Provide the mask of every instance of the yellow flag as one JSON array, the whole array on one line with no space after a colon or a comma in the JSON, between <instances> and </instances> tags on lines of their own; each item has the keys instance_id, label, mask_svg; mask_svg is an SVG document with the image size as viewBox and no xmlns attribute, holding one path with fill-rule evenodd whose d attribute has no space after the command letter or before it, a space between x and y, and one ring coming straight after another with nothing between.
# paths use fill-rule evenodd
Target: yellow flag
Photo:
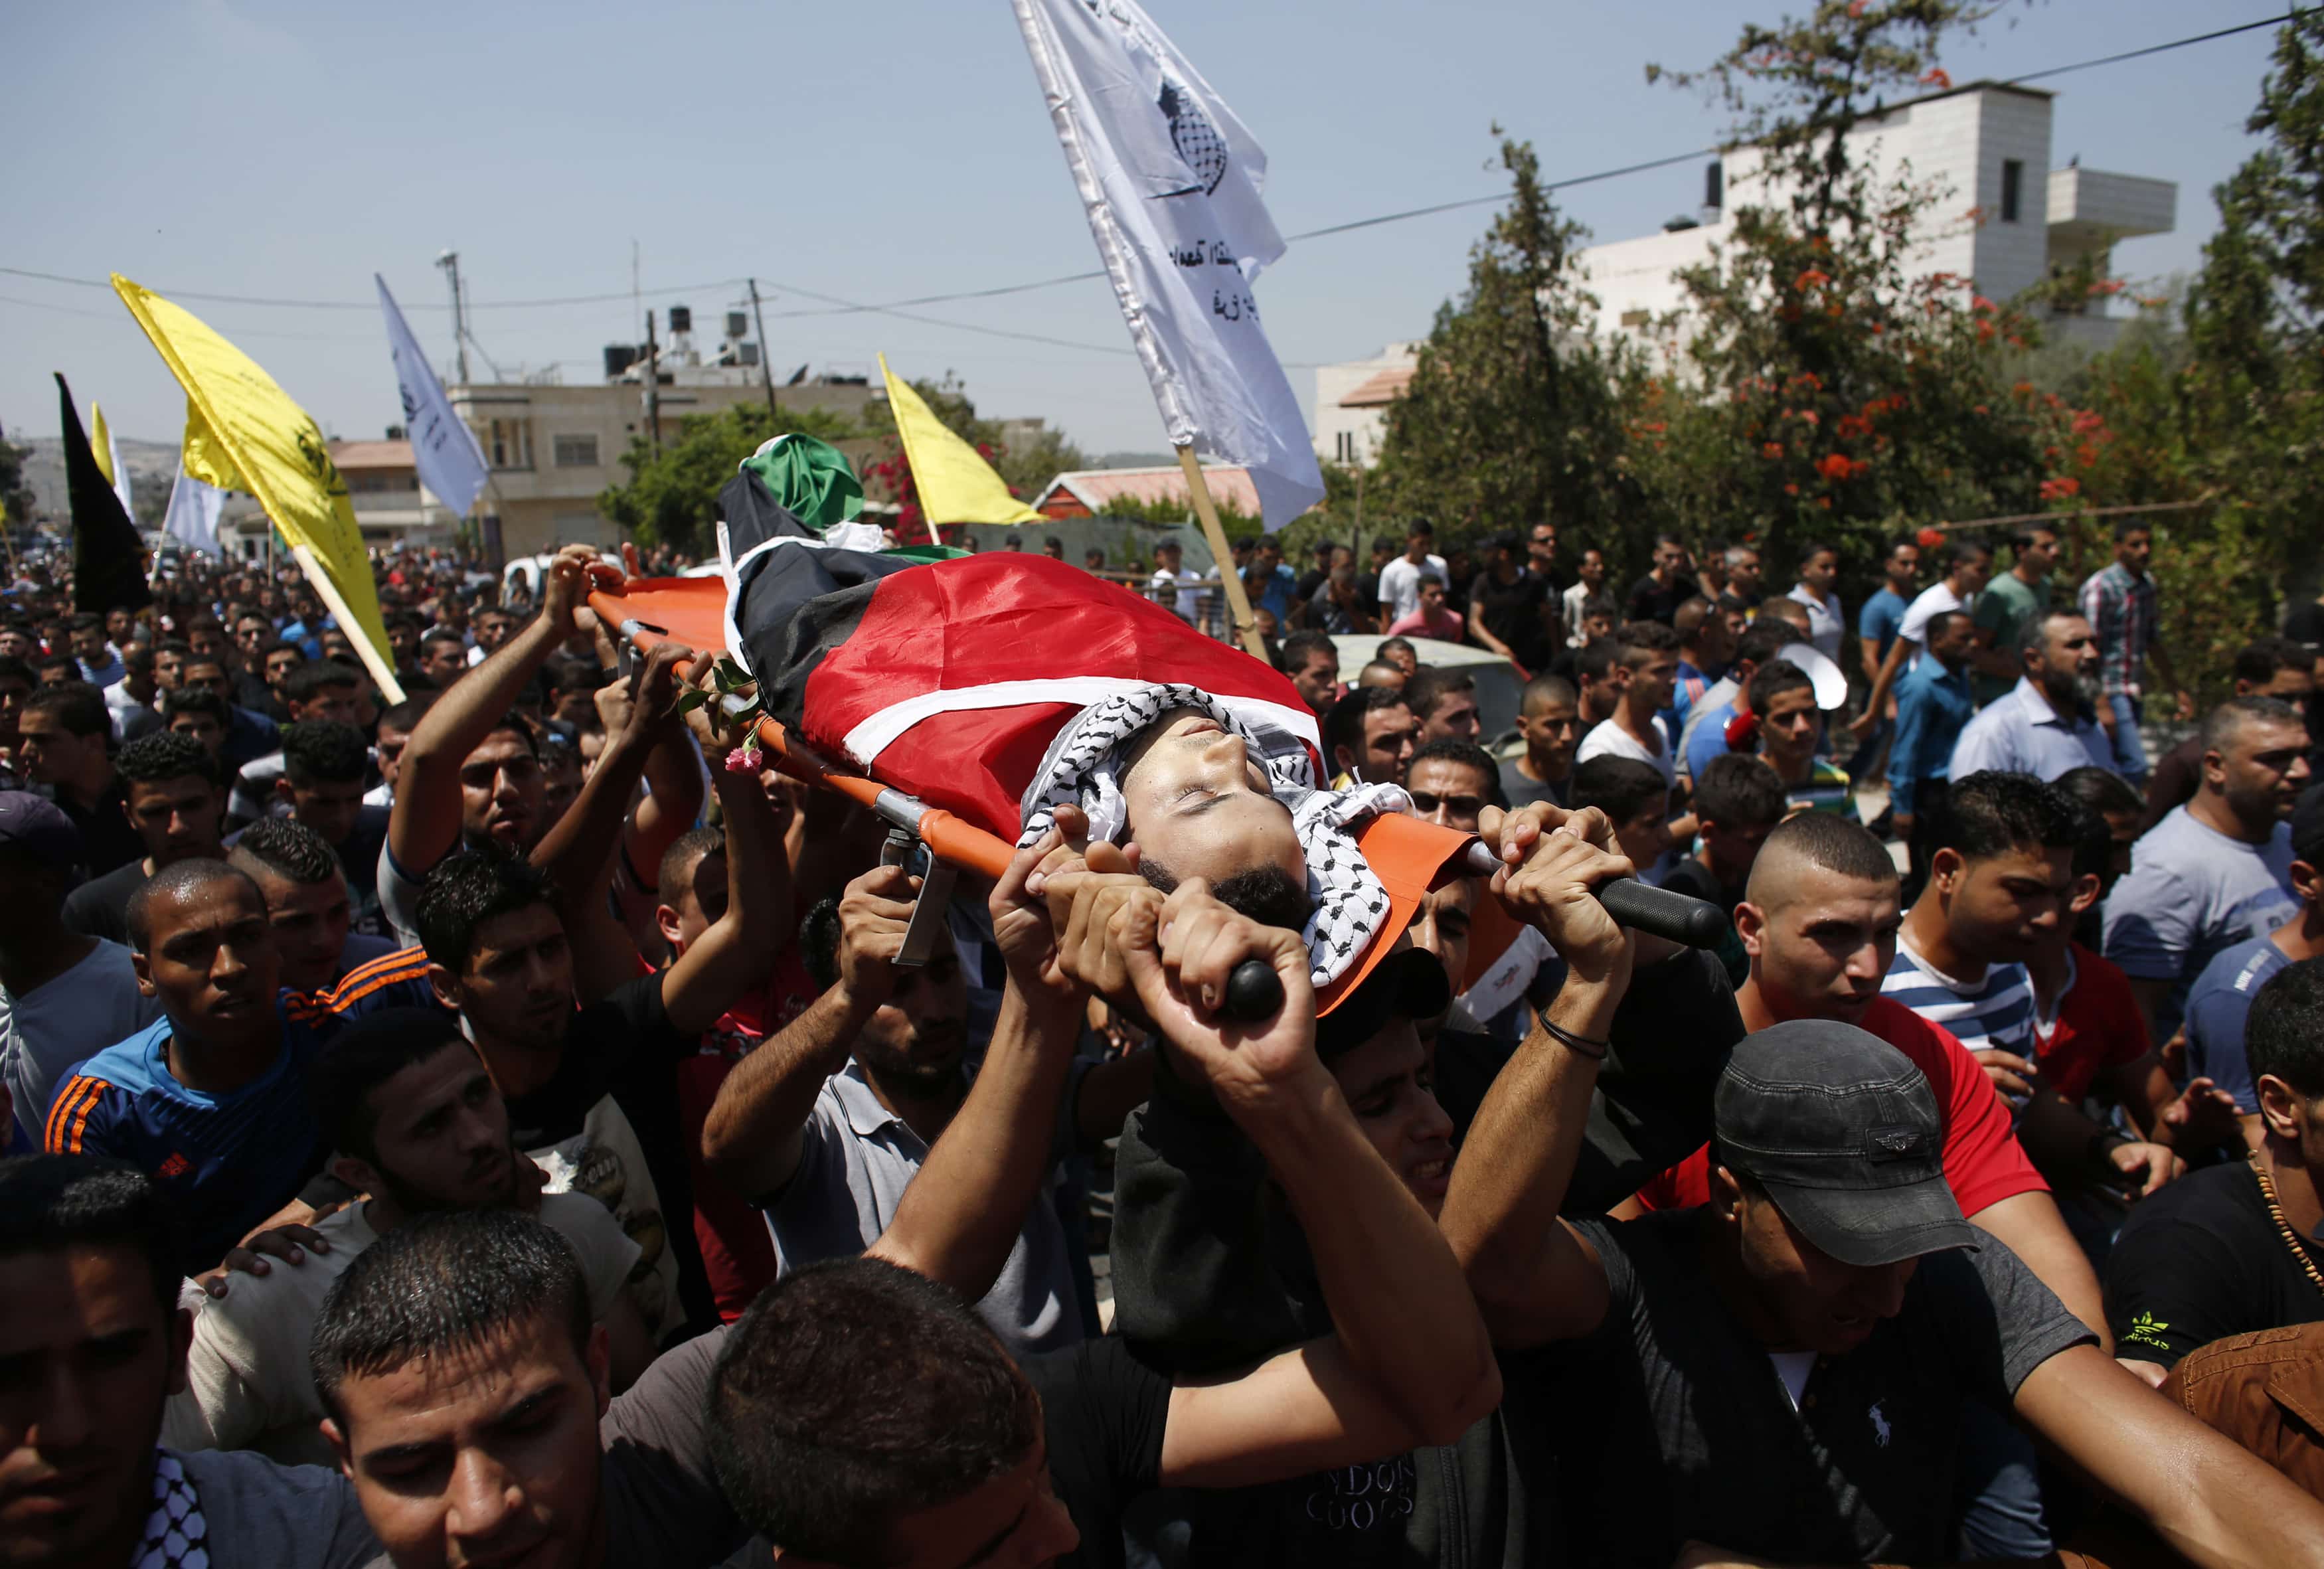
<instances>
[{"instance_id":1,"label":"yellow flag","mask_svg":"<svg viewBox=\"0 0 2324 1569\"><path fill-rule=\"evenodd\" d=\"M251 494L250 486L244 481L230 455L205 420L198 406L189 396L181 451L181 462L188 475L220 490Z\"/></svg>"},{"instance_id":2,"label":"yellow flag","mask_svg":"<svg viewBox=\"0 0 2324 1569\"><path fill-rule=\"evenodd\" d=\"M912 387L893 375L881 354L880 360L890 406L916 485L923 514L929 523L1022 523L1045 521L1044 515L1011 495L1005 482L972 445L943 423Z\"/></svg>"},{"instance_id":3,"label":"yellow flag","mask_svg":"<svg viewBox=\"0 0 2324 1569\"><path fill-rule=\"evenodd\" d=\"M206 482L254 494L392 703L403 700L391 661L374 582L346 486L318 426L262 368L195 316L116 273L114 287L189 395L188 453L196 450L198 422L201 446L223 456L205 463L215 474L218 461L230 465L234 478L223 481L201 474Z\"/></svg>"},{"instance_id":4,"label":"yellow flag","mask_svg":"<svg viewBox=\"0 0 2324 1569\"><path fill-rule=\"evenodd\" d=\"M90 436L90 444L97 467L109 485L117 485L112 455L113 443L100 406L93 402L91 406L92 426Z\"/></svg>"}]
</instances>

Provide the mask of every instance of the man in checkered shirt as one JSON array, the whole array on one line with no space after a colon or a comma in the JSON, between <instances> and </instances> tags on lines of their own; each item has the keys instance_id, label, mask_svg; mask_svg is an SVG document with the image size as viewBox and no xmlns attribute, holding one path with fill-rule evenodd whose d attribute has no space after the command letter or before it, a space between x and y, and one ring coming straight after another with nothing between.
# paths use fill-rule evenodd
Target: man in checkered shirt
<instances>
[{"instance_id":1,"label":"man in checkered shirt","mask_svg":"<svg viewBox=\"0 0 2324 1569\"><path fill-rule=\"evenodd\" d=\"M2100 650L2098 719L2112 741L2120 773L2142 787L2150 769L2138 730L2143 713L2144 664L2151 653L2156 670L2175 696L2179 720L2193 718L2193 700L2178 678L2159 636L2158 592L2146 568L2153 542L2149 526L2127 517L2116 524L2115 562L2089 577L2080 586L2080 610L2096 631Z\"/></svg>"}]
</instances>

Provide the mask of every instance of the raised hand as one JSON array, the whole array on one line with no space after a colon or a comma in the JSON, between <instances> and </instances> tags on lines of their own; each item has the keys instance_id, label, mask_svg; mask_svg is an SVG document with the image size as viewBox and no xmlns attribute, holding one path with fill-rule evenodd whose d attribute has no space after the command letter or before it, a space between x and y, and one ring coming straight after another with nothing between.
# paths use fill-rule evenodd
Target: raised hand
<instances>
[{"instance_id":1,"label":"raised hand","mask_svg":"<svg viewBox=\"0 0 2324 1569\"><path fill-rule=\"evenodd\" d=\"M1065 968L1059 952L1058 932L1043 895L1048 877L1086 871L1085 861L1076 844L1086 842L1086 820L1078 807L1059 808L1056 822L1038 841L1018 852L987 900L997 943L1010 974L1029 1002L1047 999L1075 1011L1085 1005L1090 991Z\"/></svg>"},{"instance_id":2,"label":"raised hand","mask_svg":"<svg viewBox=\"0 0 2324 1569\"><path fill-rule=\"evenodd\" d=\"M1610 879L1635 875L1635 867L1619 851L1609 819L1595 808L1572 813L1543 802L1509 814L1487 809L1480 823L1488 843L1496 844L1502 863L1488 885L1511 917L1540 929L1576 976L1592 983L1626 985L1635 961L1634 938L1612 919L1596 896L1596 890Z\"/></svg>"},{"instance_id":3,"label":"raised hand","mask_svg":"<svg viewBox=\"0 0 2324 1569\"><path fill-rule=\"evenodd\" d=\"M1075 828L1085 834L1086 825L1076 808L1065 808L1059 816L1068 859L1057 865L1036 869L1027 879L1027 894L1046 900L1061 973L1086 992L1093 992L1118 1005L1136 1005L1134 987L1111 929L1124 906L1141 902L1158 911L1165 897L1136 872L1121 847L1104 841L1088 845L1078 857L1072 857Z\"/></svg>"},{"instance_id":4,"label":"raised hand","mask_svg":"<svg viewBox=\"0 0 2324 1569\"><path fill-rule=\"evenodd\" d=\"M596 550L587 545L569 544L563 547L545 574L542 616L545 623L563 637L583 629L577 614L586 607L587 595L593 580L610 586L620 582L620 570L598 559Z\"/></svg>"},{"instance_id":5,"label":"raised hand","mask_svg":"<svg viewBox=\"0 0 2324 1569\"><path fill-rule=\"evenodd\" d=\"M1306 947L1297 933L1242 917L1213 897L1203 879L1189 879L1165 900L1127 900L1114 912L1107 934L1146 1011L1167 1041L1201 1070L1229 1112L1262 1110L1273 1097L1323 1068L1314 1054L1315 1009ZM1284 984L1285 1004L1272 1019L1240 1023L1222 1011L1231 975L1239 964L1255 957L1269 964Z\"/></svg>"},{"instance_id":6,"label":"raised hand","mask_svg":"<svg viewBox=\"0 0 2324 1569\"><path fill-rule=\"evenodd\" d=\"M900 952L919 881L899 866L881 865L849 881L840 903L841 937L836 959L839 983L850 1000L868 1009L885 1003L894 985L893 961Z\"/></svg>"}]
</instances>

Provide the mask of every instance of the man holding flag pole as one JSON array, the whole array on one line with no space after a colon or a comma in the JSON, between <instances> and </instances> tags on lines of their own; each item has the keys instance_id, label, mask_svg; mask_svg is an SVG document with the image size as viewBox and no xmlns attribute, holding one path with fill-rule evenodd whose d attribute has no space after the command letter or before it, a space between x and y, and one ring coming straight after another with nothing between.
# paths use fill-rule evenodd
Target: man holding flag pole
<instances>
[{"instance_id":1,"label":"man holding flag pole","mask_svg":"<svg viewBox=\"0 0 2324 1569\"><path fill-rule=\"evenodd\" d=\"M1324 485L1297 402L1262 328L1251 284L1286 249L1260 197L1266 155L1238 118L1133 0L1013 0L1016 15L1094 238L1216 560L1231 555L1195 453L1246 467L1260 498L1267 528L1275 531L1323 499ZM1240 639L1254 657L1265 657L1240 579L1231 574L1223 582Z\"/></svg>"}]
</instances>

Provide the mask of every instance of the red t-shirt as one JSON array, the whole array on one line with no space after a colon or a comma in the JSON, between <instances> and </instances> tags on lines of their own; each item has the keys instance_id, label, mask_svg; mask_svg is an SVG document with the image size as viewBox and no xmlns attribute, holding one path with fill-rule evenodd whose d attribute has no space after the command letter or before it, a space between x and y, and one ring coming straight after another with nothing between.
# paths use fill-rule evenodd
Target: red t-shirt
<instances>
[{"instance_id":1,"label":"red t-shirt","mask_svg":"<svg viewBox=\"0 0 2324 1569\"><path fill-rule=\"evenodd\" d=\"M1943 1165L1947 1180L1964 1215L1969 1217L2000 1201L2024 1192L2048 1190L2013 1134L2009 1112L1980 1066L1952 1034L1885 996L1868 1006L1858 1026L1900 1050L1926 1075L1944 1122ZM1637 1197L1649 1210L1685 1208L1710 1202L1708 1145L1641 1187Z\"/></svg>"},{"instance_id":2,"label":"red t-shirt","mask_svg":"<svg viewBox=\"0 0 2324 1569\"><path fill-rule=\"evenodd\" d=\"M2038 1037L2037 1058L2044 1081L2070 1103L2080 1102L2099 1071L2135 1062L2148 1054L2152 1041L2125 973L2117 965L2077 942L2071 946L2075 979L2061 1001L2057 1023L2046 1037Z\"/></svg>"}]
</instances>

